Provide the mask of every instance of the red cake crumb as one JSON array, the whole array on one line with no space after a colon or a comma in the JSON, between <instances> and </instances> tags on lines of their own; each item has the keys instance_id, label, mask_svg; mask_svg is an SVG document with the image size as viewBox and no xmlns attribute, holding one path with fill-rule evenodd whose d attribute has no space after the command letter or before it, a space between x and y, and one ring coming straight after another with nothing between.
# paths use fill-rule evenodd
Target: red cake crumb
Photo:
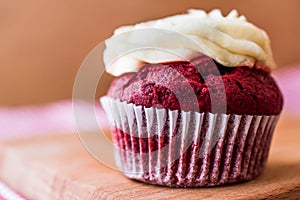
<instances>
[{"instance_id":1,"label":"red cake crumb","mask_svg":"<svg viewBox=\"0 0 300 200\"><path fill-rule=\"evenodd\" d=\"M146 64L137 73L128 73L116 78L112 84L108 92L108 96L137 105L142 105L146 107L156 106L172 110L194 111L205 112L236 114L259 115L275 115L279 114L282 108L283 100L281 93L278 87L268 71L263 68L255 66L250 68L245 66L237 67L226 67L218 63L209 57L203 55L193 59L189 62L185 61L172 62L161 64Z\"/></svg>"}]
</instances>

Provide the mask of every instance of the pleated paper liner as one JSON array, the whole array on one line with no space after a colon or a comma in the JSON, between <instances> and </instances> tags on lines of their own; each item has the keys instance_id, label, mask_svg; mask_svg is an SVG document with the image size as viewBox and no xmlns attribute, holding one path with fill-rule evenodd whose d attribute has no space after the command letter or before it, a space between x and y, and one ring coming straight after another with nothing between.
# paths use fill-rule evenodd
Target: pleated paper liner
<instances>
[{"instance_id":1,"label":"pleated paper liner","mask_svg":"<svg viewBox=\"0 0 300 200\"><path fill-rule=\"evenodd\" d=\"M116 164L125 175L130 178L153 184L175 187L201 187L214 186L251 180L261 173L265 166L272 136L279 115L267 116L224 114L201 113L195 112L173 111L166 109L159 109L155 107L147 108L124 102L107 97L102 97L101 101L112 127L114 144L117 146L115 154Z\"/></svg>"}]
</instances>

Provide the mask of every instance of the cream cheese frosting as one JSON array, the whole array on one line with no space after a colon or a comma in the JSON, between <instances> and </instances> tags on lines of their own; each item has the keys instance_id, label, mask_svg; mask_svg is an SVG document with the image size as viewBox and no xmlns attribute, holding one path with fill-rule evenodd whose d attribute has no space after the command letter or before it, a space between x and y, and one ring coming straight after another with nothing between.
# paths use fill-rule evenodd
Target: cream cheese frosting
<instances>
[{"instance_id":1,"label":"cream cheese frosting","mask_svg":"<svg viewBox=\"0 0 300 200\"><path fill-rule=\"evenodd\" d=\"M115 76L128 72L137 72L143 63L161 63L175 61L186 58L191 58L200 53L208 56L225 66L230 67L247 66L251 67L256 63L271 68L275 68L275 66L270 45L270 40L265 31L248 22L242 14L240 17L236 10L232 10L227 16L223 16L220 10L216 9L208 13L202 10L191 9L185 14L181 14L160 19L137 24L132 26L124 26L115 30L113 36L105 41L106 48L104 51L103 57L107 72ZM175 35L174 38L170 39L170 34L164 34L168 32L172 31L182 35L193 42L190 42ZM149 34L142 38L134 30L148 30ZM160 34L152 34L150 28L162 30ZM138 43L141 41L137 37L144 40L142 47ZM157 48L145 48L145 44ZM136 49L129 53L125 50L131 50Z\"/></svg>"}]
</instances>

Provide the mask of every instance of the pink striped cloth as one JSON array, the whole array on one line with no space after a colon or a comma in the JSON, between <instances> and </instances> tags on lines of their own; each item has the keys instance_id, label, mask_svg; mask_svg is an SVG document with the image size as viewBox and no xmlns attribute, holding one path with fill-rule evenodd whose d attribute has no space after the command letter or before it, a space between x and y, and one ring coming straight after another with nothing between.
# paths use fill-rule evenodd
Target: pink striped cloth
<instances>
[{"instance_id":1,"label":"pink striped cloth","mask_svg":"<svg viewBox=\"0 0 300 200\"><path fill-rule=\"evenodd\" d=\"M10 139L53 133L57 134L69 132L71 133L75 131L75 125L72 107L72 102L66 100L40 106L28 106L16 108L8 108L6 107L0 108L0 140ZM285 102L284 103L284 115L289 115L300 116L300 83L299 79L300 73L300 64L275 71L273 74L279 85L283 93ZM19 200L24 198L14 192L4 184L0 182L0 200ZM99 122L101 121L102 128L108 127L105 115L99 105L96 109L96 116ZM83 111L92 105L83 102L82 107ZM98 129L99 127L87 125L87 127L94 129Z\"/></svg>"},{"instance_id":2,"label":"pink striped cloth","mask_svg":"<svg viewBox=\"0 0 300 200\"><path fill-rule=\"evenodd\" d=\"M47 134L56 133L54 134L65 132L74 133L76 130L73 111L72 101L66 100L45 105L37 106L33 106L15 107L7 108L9 107L0 108L0 140L19 138L37 135ZM100 105L92 105L88 103L82 102L80 104L80 112L83 113L90 109L94 109L96 118L98 122L98 125L101 124L101 128L106 128L108 125L105 114ZM100 128L92 124L87 124L86 128L93 130Z\"/></svg>"},{"instance_id":3,"label":"pink striped cloth","mask_svg":"<svg viewBox=\"0 0 300 200\"><path fill-rule=\"evenodd\" d=\"M24 200L26 199L22 196L18 194L8 187L3 183L0 182L0 200Z\"/></svg>"}]
</instances>

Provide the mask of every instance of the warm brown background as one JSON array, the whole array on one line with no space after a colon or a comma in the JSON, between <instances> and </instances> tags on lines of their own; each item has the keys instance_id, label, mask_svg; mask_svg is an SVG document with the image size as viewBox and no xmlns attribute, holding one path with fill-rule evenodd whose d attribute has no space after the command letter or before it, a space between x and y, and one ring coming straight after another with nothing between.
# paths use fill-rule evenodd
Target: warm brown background
<instances>
[{"instance_id":1,"label":"warm brown background","mask_svg":"<svg viewBox=\"0 0 300 200\"><path fill-rule=\"evenodd\" d=\"M38 104L71 97L74 78L81 63L90 50L110 35L116 27L126 24L132 24L142 21L183 12L189 8L201 8L208 10L215 8L220 8L227 14L232 8L236 8L250 20L267 31L271 37L275 58L280 67L300 62L300 48L299 44L300 30L300 0L241 0L237 1L233 0L125 0L102 0L94 1L78 0L74 1L70 0L18 0L1 0L0 5L0 89L1 93L0 100L0 105L11 105Z\"/></svg>"}]
</instances>

